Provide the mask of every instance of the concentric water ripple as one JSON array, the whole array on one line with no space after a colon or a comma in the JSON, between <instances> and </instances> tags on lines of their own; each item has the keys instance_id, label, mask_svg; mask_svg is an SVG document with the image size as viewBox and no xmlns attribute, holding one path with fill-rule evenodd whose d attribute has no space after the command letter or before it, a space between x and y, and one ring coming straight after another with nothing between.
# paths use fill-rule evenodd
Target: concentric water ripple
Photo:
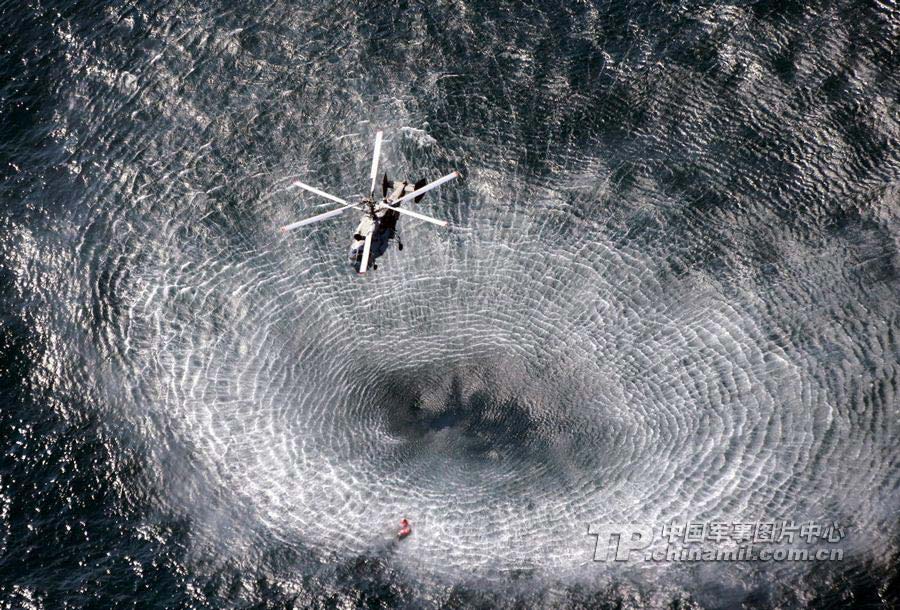
<instances>
[{"instance_id":1,"label":"concentric water ripple","mask_svg":"<svg viewBox=\"0 0 900 610\"><path fill-rule=\"evenodd\" d=\"M44 200L31 199L48 231L15 226L17 285L48 307L40 332L65 391L95 393L112 429L143 452L159 511L187 518L199 562L247 558L278 542L345 559L383 551L400 515L412 519L416 534L391 551L389 562L420 577L496 578L515 570L595 582L616 567L594 563L588 523L663 523L693 519L839 520L852 527L848 554L878 564L896 550L898 491L898 216L897 7L888 2L859 11L840 3L791 16L758 5L667 8L641 3L516 11L464 3L358 13L348 5L297 8L281 4L227 10L161 2L152 9L103 9L103 28L83 28L79 15L42 17L65 51L51 124L65 163L45 175ZM319 210L320 202L289 187L298 178L345 197L360 196L375 130L386 130L382 165L392 176L433 178L459 168L465 179L425 198L419 209L451 220L448 232L402 220L405 250L384 255L376 272L358 279L343 258L355 218L342 218L282 238L276 227ZM748 575L751 568L731 564L720 571Z\"/></svg>"}]
</instances>

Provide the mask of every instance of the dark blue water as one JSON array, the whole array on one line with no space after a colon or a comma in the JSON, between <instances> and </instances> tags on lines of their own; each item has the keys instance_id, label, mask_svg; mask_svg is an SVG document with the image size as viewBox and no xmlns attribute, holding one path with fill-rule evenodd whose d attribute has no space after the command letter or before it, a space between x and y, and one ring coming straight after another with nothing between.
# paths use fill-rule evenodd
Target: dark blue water
<instances>
[{"instance_id":1,"label":"dark blue water","mask_svg":"<svg viewBox=\"0 0 900 610\"><path fill-rule=\"evenodd\" d=\"M900 6L891 2L735 2L409 3L0 2L0 282L3 298L0 326L0 608L611 607L724 608L897 606L900 490L900 316ZM847 529L842 562L676 564L595 562L589 523L663 523L694 520L839 520ZM283 237L277 227L327 209L291 184L297 179L350 199L365 193L375 131L386 132L381 165L393 177L434 179L458 168L465 178L428 195L415 209L451 221L449 230L402 219L404 251L390 250L366 278L356 277L344 257L357 217L345 216ZM400 544L392 536L400 516L410 517L415 532Z\"/></svg>"}]
</instances>

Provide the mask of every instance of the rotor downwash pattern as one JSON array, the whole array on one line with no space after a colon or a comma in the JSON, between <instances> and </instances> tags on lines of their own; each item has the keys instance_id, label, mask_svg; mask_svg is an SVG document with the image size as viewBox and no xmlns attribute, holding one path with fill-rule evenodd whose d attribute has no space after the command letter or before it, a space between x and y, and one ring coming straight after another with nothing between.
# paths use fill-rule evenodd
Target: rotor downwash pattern
<instances>
[{"instance_id":1,"label":"rotor downwash pattern","mask_svg":"<svg viewBox=\"0 0 900 610\"><path fill-rule=\"evenodd\" d=\"M618 578L616 567L594 563L589 523L664 523L674 520L834 519L848 524L847 555L882 565L896 552L897 454L898 122L893 107L897 18L893 8L811 9L798 15L723 5L679 9L638 2L512 11L463 3L414 7L415 20L385 8L363 13L344 5L299 9L285 2L214 12L160 1L151 9L101 10L99 26L80 16L46 15L46 34L62 48L46 70L45 141L3 193L19 192L3 253L18 293L34 312L43 355L30 384L90 400L93 415L127 446L139 448L154 509L189 523L191 558L199 572L219 560L244 569L277 545L310 550L320 563L372 554L418 578L506 580L523 571L543 580ZM344 246L353 221L337 220L286 240L276 228L322 210L290 185L299 179L331 192L366 175L374 131L384 128L383 163L402 176L436 175L459 167L465 183L429 196L429 211L451 223L446 233L404 219L405 250L386 253L384 271L359 279L346 266ZM734 564L709 570L737 590L749 586L760 567ZM414 534L388 553L384 547L400 515L414 522ZM634 576L658 584L672 566L656 566ZM672 581L690 590L697 574Z\"/></svg>"}]
</instances>

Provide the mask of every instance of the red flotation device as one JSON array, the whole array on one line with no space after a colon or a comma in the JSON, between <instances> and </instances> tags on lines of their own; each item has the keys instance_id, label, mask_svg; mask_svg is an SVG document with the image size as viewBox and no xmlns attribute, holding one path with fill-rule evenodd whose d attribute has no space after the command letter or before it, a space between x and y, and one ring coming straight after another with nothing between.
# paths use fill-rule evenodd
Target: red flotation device
<instances>
[{"instance_id":1,"label":"red flotation device","mask_svg":"<svg viewBox=\"0 0 900 610\"><path fill-rule=\"evenodd\" d=\"M398 538L403 539L411 533L411 527L409 521L404 517L400 522L401 528L398 533Z\"/></svg>"}]
</instances>

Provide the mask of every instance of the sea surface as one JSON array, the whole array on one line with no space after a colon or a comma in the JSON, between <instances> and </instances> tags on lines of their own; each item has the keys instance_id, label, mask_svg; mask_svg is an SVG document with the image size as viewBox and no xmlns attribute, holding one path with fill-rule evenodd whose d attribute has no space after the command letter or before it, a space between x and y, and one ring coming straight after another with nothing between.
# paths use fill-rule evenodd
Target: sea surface
<instances>
[{"instance_id":1,"label":"sea surface","mask_svg":"<svg viewBox=\"0 0 900 610\"><path fill-rule=\"evenodd\" d=\"M895 0L526 2L446 0L378 2L1 0L0 22L0 609L149 608L890 608L900 606L900 9ZM770 521L837 523L843 532L840 561L595 561L595 525ZM393 178L434 179L458 169L463 177L427 195L414 209L450 221L448 230L403 218L403 251L392 248L365 277L357 276L346 257L356 212L283 235L277 227L328 210L331 203L291 186L297 179L353 201L367 193L374 135L385 131L381 168ZM400 517L411 519L414 534L400 543L394 537Z\"/></svg>"}]
</instances>

